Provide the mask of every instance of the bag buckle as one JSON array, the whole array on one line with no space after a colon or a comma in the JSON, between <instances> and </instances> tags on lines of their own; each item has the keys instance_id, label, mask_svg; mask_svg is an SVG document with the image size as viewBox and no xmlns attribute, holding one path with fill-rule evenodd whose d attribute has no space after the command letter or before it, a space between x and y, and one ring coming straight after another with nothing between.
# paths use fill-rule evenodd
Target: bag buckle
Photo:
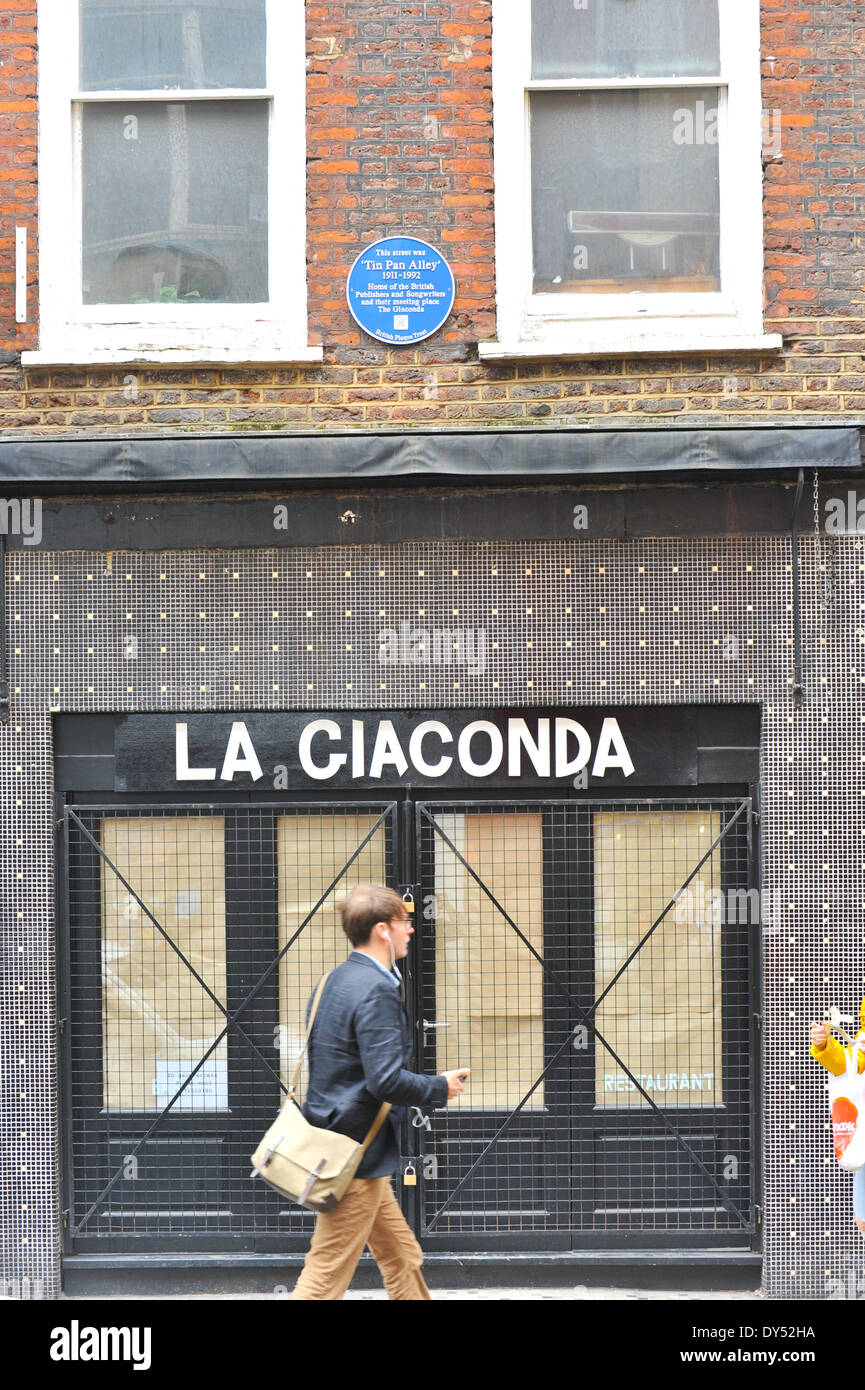
<instances>
[{"instance_id":1,"label":"bag buckle","mask_svg":"<svg viewBox=\"0 0 865 1390\"><path fill-rule=\"evenodd\" d=\"M296 1200L299 1205L307 1206L309 1196L325 1165L327 1159L322 1159L314 1169L310 1173L303 1189Z\"/></svg>"},{"instance_id":2,"label":"bag buckle","mask_svg":"<svg viewBox=\"0 0 865 1390\"><path fill-rule=\"evenodd\" d=\"M276 1149L284 1136L280 1137L273 1146L267 1149L258 1165L255 1166L250 1174L251 1179L256 1178L270 1162Z\"/></svg>"}]
</instances>

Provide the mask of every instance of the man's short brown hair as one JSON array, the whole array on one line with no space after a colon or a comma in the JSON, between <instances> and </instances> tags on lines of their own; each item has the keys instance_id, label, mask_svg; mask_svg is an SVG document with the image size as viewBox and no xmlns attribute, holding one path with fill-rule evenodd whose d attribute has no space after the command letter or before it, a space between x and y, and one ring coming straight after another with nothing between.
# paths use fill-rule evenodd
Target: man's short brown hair
<instances>
[{"instance_id":1,"label":"man's short brown hair","mask_svg":"<svg viewBox=\"0 0 865 1390\"><path fill-rule=\"evenodd\" d=\"M344 901L341 908L342 928L352 945L357 947L367 942L375 925L380 922L388 923L395 917L404 918L407 914L403 900L397 892L384 886L364 884L355 888Z\"/></svg>"}]
</instances>

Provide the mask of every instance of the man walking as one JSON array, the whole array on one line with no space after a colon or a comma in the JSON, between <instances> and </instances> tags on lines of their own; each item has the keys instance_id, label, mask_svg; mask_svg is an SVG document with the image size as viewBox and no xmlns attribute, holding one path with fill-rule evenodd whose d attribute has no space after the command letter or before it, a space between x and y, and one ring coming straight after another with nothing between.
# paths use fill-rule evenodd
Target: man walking
<instances>
[{"instance_id":1,"label":"man walking","mask_svg":"<svg viewBox=\"0 0 865 1390\"><path fill-rule=\"evenodd\" d=\"M309 1082L303 1112L309 1123L364 1141L382 1103L438 1108L462 1092L469 1068L459 1068L431 1078L405 1070L411 1051L408 1024L400 993L397 961L405 958L414 928L399 894L382 886L364 885L355 889L342 906L342 927L354 949L346 961L333 971L323 990L308 1047ZM297 1300L338 1300L345 1294L367 1243L381 1271L389 1299L420 1300L431 1297L421 1273L422 1251L404 1219L392 1189L391 1176L399 1165L399 1111L392 1110L368 1149L342 1200L332 1212L318 1214L310 1250L291 1298Z\"/></svg>"}]
</instances>

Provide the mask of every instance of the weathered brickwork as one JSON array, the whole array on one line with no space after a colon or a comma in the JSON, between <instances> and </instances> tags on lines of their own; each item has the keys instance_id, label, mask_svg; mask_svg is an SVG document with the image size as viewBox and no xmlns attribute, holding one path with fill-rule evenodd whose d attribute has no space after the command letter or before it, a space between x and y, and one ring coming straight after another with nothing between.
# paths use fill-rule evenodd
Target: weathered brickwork
<instances>
[{"instance_id":1,"label":"weathered brickwork","mask_svg":"<svg viewBox=\"0 0 865 1390\"><path fill-rule=\"evenodd\" d=\"M36 24L35 0L2 0L0 7L0 361L22 350L34 347L36 342L37 184ZM15 321L15 261L16 229L19 225L27 228L30 244L29 293L32 316L30 325L17 325Z\"/></svg>"},{"instance_id":2,"label":"weathered brickwork","mask_svg":"<svg viewBox=\"0 0 865 1390\"><path fill-rule=\"evenodd\" d=\"M308 266L310 342L324 344L325 365L299 368L21 370L16 354L35 345L36 259L31 257L30 325L14 324L14 227L23 224L36 234L35 0L0 0L0 355L0 429L33 433L128 430L392 428L431 425L565 425L705 420L865 418L863 171L862 91L865 87L865 12L859 0L837 0L830 6L794 5L788 0L763 0L766 330L785 335L778 353L524 363L499 367L478 362L477 342L495 337L495 311L490 0L310 0L306 7L308 44ZM362 336L347 311L345 273L363 245L401 226L411 228L447 251L459 287L454 313L442 332L414 350L392 351Z\"/></svg>"},{"instance_id":3,"label":"weathered brickwork","mask_svg":"<svg viewBox=\"0 0 865 1390\"><path fill-rule=\"evenodd\" d=\"M434 363L448 358L449 345L468 345L495 335L490 3L486 0L440 3L360 3L356 0L328 0L307 6L308 58L308 197L310 329L313 339L334 348L337 358L367 361L369 348L347 311L344 288L347 271L363 245L396 229L409 228L441 245L451 262L459 290L454 315L422 357ZM399 400L384 391L379 404Z\"/></svg>"}]
</instances>

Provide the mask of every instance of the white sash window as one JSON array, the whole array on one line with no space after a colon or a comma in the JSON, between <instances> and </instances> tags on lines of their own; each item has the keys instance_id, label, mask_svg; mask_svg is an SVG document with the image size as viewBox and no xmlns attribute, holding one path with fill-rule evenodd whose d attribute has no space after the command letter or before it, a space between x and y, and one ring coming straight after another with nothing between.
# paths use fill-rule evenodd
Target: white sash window
<instances>
[{"instance_id":1,"label":"white sash window","mask_svg":"<svg viewBox=\"0 0 865 1390\"><path fill-rule=\"evenodd\" d=\"M494 0L493 80L494 84L498 343L481 344L482 357L579 355L610 351L777 347L782 339L762 334L762 133L759 0Z\"/></svg>"},{"instance_id":2,"label":"white sash window","mask_svg":"<svg viewBox=\"0 0 865 1390\"><path fill-rule=\"evenodd\" d=\"M40 212L40 349L24 358L29 362L318 360L322 352L307 347L305 252L305 37L303 0L39 0Z\"/></svg>"}]
</instances>

